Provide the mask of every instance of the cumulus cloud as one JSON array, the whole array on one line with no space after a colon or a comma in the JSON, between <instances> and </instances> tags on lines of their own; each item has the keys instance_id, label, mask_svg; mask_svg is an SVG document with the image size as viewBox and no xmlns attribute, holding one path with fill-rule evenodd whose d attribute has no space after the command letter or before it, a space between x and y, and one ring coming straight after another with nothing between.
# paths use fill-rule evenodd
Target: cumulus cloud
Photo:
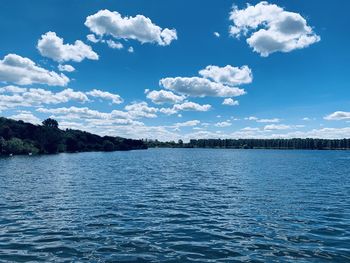
<instances>
[{"instance_id":1,"label":"cumulus cloud","mask_svg":"<svg viewBox=\"0 0 350 263\"><path fill-rule=\"evenodd\" d=\"M246 131L250 132L255 131L260 131L260 129L256 127L244 127L246 128L242 128L241 131Z\"/></svg>"},{"instance_id":2,"label":"cumulus cloud","mask_svg":"<svg viewBox=\"0 0 350 263\"><path fill-rule=\"evenodd\" d=\"M158 108L147 106L149 105L145 102L140 102L138 103L133 103L126 106L125 105L125 110L127 110L130 115L134 118L139 118L143 117L148 118L155 118L157 117L156 113L158 112Z\"/></svg>"},{"instance_id":3,"label":"cumulus cloud","mask_svg":"<svg viewBox=\"0 0 350 263\"><path fill-rule=\"evenodd\" d=\"M42 36L38 41L37 47L42 56L47 57L59 62L71 61L80 62L85 59L98 60L99 56L92 50L91 46L87 45L80 40L76 40L74 44L64 44L63 38L58 37L55 32L48 32Z\"/></svg>"},{"instance_id":4,"label":"cumulus cloud","mask_svg":"<svg viewBox=\"0 0 350 263\"><path fill-rule=\"evenodd\" d=\"M102 36L101 35L98 39L94 34L89 34L88 33L87 38L90 42L96 43L100 43L99 42L107 44L107 46L113 49L123 49L124 47L125 46L121 43L117 41L115 41L111 39L106 40L102 38Z\"/></svg>"},{"instance_id":5,"label":"cumulus cloud","mask_svg":"<svg viewBox=\"0 0 350 263\"><path fill-rule=\"evenodd\" d=\"M249 5L244 9L238 9L237 5L233 9L230 15L230 20L234 23L230 28L230 34L235 37L247 36L247 43L253 50L261 55L261 56L266 57L275 52L289 52L298 49L306 48L312 44L320 41L320 38L307 23L307 21L299 13L285 11L284 9L274 4L270 4L266 1L262 1L254 6Z\"/></svg>"},{"instance_id":6,"label":"cumulus cloud","mask_svg":"<svg viewBox=\"0 0 350 263\"><path fill-rule=\"evenodd\" d=\"M199 74L205 78L214 80L216 82L224 84L233 86L235 85L246 84L251 83L253 78L251 69L247 66L245 65L241 67L234 67L230 65L228 65L224 67L220 67L212 65L208 65L205 69L199 71Z\"/></svg>"},{"instance_id":7,"label":"cumulus cloud","mask_svg":"<svg viewBox=\"0 0 350 263\"><path fill-rule=\"evenodd\" d=\"M102 112L85 107L79 107L71 106L73 107L50 108L40 108L36 111L46 114L54 114L49 117L64 121L59 123L61 128L76 128L97 133L103 135L112 135L112 131L113 129L113 134L117 134L121 136L122 134L116 133L120 127L126 125L131 128L131 127L135 128L139 126L143 126L143 123L134 119L139 117L139 113L138 116L133 109L131 112L116 110L109 112Z\"/></svg>"},{"instance_id":8,"label":"cumulus cloud","mask_svg":"<svg viewBox=\"0 0 350 263\"><path fill-rule=\"evenodd\" d=\"M196 126L200 124L200 121L198 120L192 120L188 121L179 123L175 123L174 126L177 127L191 127Z\"/></svg>"},{"instance_id":9,"label":"cumulus cloud","mask_svg":"<svg viewBox=\"0 0 350 263\"><path fill-rule=\"evenodd\" d=\"M75 68L72 66L67 64L65 65L59 64L58 67L59 70L62 71L71 72L75 71Z\"/></svg>"},{"instance_id":10,"label":"cumulus cloud","mask_svg":"<svg viewBox=\"0 0 350 263\"><path fill-rule=\"evenodd\" d=\"M273 119L257 119L256 122L263 123L276 123L280 122L280 119L276 118L271 118Z\"/></svg>"},{"instance_id":11,"label":"cumulus cloud","mask_svg":"<svg viewBox=\"0 0 350 263\"><path fill-rule=\"evenodd\" d=\"M213 33L215 37L219 38L220 37L220 33L219 32L215 32Z\"/></svg>"},{"instance_id":12,"label":"cumulus cloud","mask_svg":"<svg viewBox=\"0 0 350 263\"><path fill-rule=\"evenodd\" d=\"M94 14L87 17L85 23L89 30L98 36L103 37L101 36L109 35L117 39L123 39L127 40L129 39L136 40L142 43L155 43L162 46L170 45L172 41L177 39L177 34L175 29L162 28L152 22L151 19L142 15L137 15L134 17L122 17L120 13L115 11L113 12L106 9L105 10L101 10Z\"/></svg>"},{"instance_id":13,"label":"cumulus cloud","mask_svg":"<svg viewBox=\"0 0 350 263\"><path fill-rule=\"evenodd\" d=\"M220 97L233 97L238 96L246 94L245 93L244 89L234 87L230 87L217 82L211 81L205 78L195 77L176 77L174 78L164 78L160 80L160 85L167 89L177 92L181 94L190 96L195 97L203 97L207 96Z\"/></svg>"},{"instance_id":14,"label":"cumulus cloud","mask_svg":"<svg viewBox=\"0 0 350 263\"><path fill-rule=\"evenodd\" d=\"M50 91L42 89L29 89L29 91L22 94L23 99L27 102L37 102L38 104L42 103L47 104L52 104L65 103L72 100L75 101L81 102L85 102L89 101L88 97L82 92L73 90L74 89L69 89L69 88L57 93L54 93Z\"/></svg>"},{"instance_id":15,"label":"cumulus cloud","mask_svg":"<svg viewBox=\"0 0 350 263\"><path fill-rule=\"evenodd\" d=\"M252 82L252 73L248 66L236 67L229 65L222 67L210 65L198 72L201 77L172 77L164 78L159 81L159 85L167 89L186 96L195 97L204 97L208 96L215 97L234 97L246 94L245 90L234 86L241 84L246 84Z\"/></svg>"},{"instance_id":16,"label":"cumulus cloud","mask_svg":"<svg viewBox=\"0 0 350 263\"><path fill-rule=\"evenodd\" d=\"M22 120L22 121L34 124L40 124L41 122L41 120L30 112L28 111L18 111L17 114L8 117L11 119L16 120Z\"/></svg>"},{"instance_id":17,"label":"cumulus cloud","mask_svg":"<svg viewBox=\"0 0 350 263\"><path fill-rule=\"evenodd\" d=\"M134 53L134 49L131 45L128 49L129 54L130 53Z\"/></svg>"},{"instance_id":18,"label":"cumulus cloud","mask_svg":"<svg viewBox=\"0 0 350 263\"><path fill-rule=\"evenodd\" d=\"M100 41L100 39L99 38L95 38L97 37L93 34L89 34L86 36L89 41L95 43L101 42Z\"/></svg>"},{"instance_id":19,"label":"cumulus cloud","mask_svg":"<svg viewBox=\"0 0 350 263\"><path fill-rule=\"evenodd\" d=\"M266 125L264 128L264 130L272 131L273 130L284 130L293 128L293 127L289 125L279 124L281 125L273 124L269 124L271 125Z\"/></svg>"},{"instance_id":20,"label":"cumulus cloud","mask_svg":"<svg viewBox=\"0 0 350 263\"><path fill-rule=\"evenodd\" d=\"M124 47L122 43L111 40L107 40L106 42L109 47L113 49L122 49Z\"/></svg>"},{"instance_id":21,"label":"cumulus cloud","mask_svg":"<svg viewBox=\"0 0 350 263\"><path fill-rule=\"evenodd\" d=\"M244 120L257 121L258 119L258 118L254 116L249 116L251 117L245 117Z\"/></svg>"},{"instance_id":22,"label":"cumulus cloud","mask_svg":"<svg viewBox=\"0 0 350 263\"><path fill-rule=\"evenodd\" d=\"M330 114L324 117L325 120L349 120L350 118L350 112L338 111L335 112Z\"/></svg>"},{"instance_id":23,"label":"cumulus cloud","mask_svg":"<svg viewBox=\"0 0 350 263\"><path fill-rule=\"evenodd\" d=\"M239 105L239 102L235 100L234 100L231 98L227 98L223 100L222 105L234 106Z\"/></svg>"},{"instance_id":24,"label":"cumulus cloud","mask_svg":"<svg viewBox=\"0 0 350 263\"><path fill-rule=\"evenodd\" d=\"M27 91L27 88L17 87L19 86L7 85L9 86L1 87L0 89L0 93L23 93Z\"/></svg>"},{"instance_id":25,"label":"cumulus cloud","mask_svg":"<svg viewBox=\"0 0 350 263\"><path fill-rule=\"evenodd\" d=\"M160 112L165 114L170 115L178 113L180 111L196 111L203 112L207 111L211 109L211 105L207 104L201 105L197 103L188 101L186 101L183 103L173 105L173 107L169 108L163 108L159 109Z\"/></svg>"},{"instance_id":26,"label":"cumulus cloud","mask_svg":"<svg viewBox=\"0 0 350 263\"><path fill-rule=\"evenodd\" d=\"M109 92L99 90L95 89L91 91L86 93L86 94L90 96L107 100L111 100L113 104L119 104L123 102L123 99L117 94L113 94Z\"/></svg>"},{"instance_id":27,"label":"cumulus cloud","mask_svg":"<svg viewBox=\"0 0 350 263\"><path fill-rule=\"evenodd\" d=\"M181 102L185 99L185 96L181 95L177 95L170 91L162 90L157 91L155 90L152 91L146 90L146 97L156 104L164 104L166 103L173 104Z\"/></svg>"},{"instance_id":28,"label":"cumulus cloud","mask_svg":"<svg viewBox=\"0 0 350 263\"><path fill-rule=\"evenodd\" d=\"M264 118L260 119L254 116L250 116L250 117L243 118L246 120L255 121L259 123L277 123L281 121L279 118L273 118L267 119L269 118Z\"/></svg>"},{"instance_id":29,"label":"cumulus cloud","mask_svg":"<svg viewBox=\"0 0 350 263\"><path fill-rule=\"evenodd\" d=\"M214 125L217 127L228 127L232 125L232 123L228 121L222 121L224 122L219 122Z\"/></svg>"},{"instance_id":30,"label":"cumulus cloud","mask_svg":"<svg viewBox=\"0 0 350 263\"><path fill-rule=\"evenodd\" d=\"M73 107L49 108L38 108L37 111L43 113L49 113L59 115L63 115L65 119L106 119L121 118L126 119L130 117L127 112L117 111L119 110L114 110L110 113L100 112L96 110L89 109L88 107L79 107L71 106Z\"/></svg>"},{"instance_id":31,"label":"cumulus cloud","mask_svg":"<svg viewBox=\"0 0 350 263\"><path fill-rule=\"evenodd\" d=\"M0 82L10 83L14 83L20 85L40 84L44 84L52 86L65 86L69 83L69 78L63 74L59 74L53 71L49 71L37 65L33 61L28 58L22 57L18 55L14 54L7 54L0 62Z\"/></svg>"},{"instance_id":32,"label":"cumulus cloud","mask_svg":"<svg viewBox=\"0 0 350 263\"><path fill-rule=\"evenodd\" d=\"M177 111L207 111L211 109L211 105L207 104L201 105L197 103L191 102L186 102L179 104L175 104L173 107L174 110Z\"/></svg>"},{"instance_id":33,"label":"cumulus cloud","mask_svg":"<svg viewBox=\"0 0 350 263\"><path fill-rule=\"evenodd\" d=\"M54 93L50 91L42 89L38 89L34 88L29 89L9 87L5 87L5 91L5 95L0 94L0 106L5 108L26 107L34 107L46 104L56 104L65 103L70 101L74 101L82 103L89 101L88 97L82 92L71 90L73 89L66 89L60 92ZM7 93L13 93L11 94L6 94Z\"/></svg>"}]
</instances>

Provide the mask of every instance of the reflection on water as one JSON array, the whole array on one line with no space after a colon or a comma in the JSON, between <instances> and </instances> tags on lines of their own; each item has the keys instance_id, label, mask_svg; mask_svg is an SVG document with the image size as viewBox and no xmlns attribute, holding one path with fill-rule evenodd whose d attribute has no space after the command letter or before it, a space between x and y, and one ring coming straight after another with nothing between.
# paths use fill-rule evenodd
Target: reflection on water
<instances>
[{"instance_id":1,"label":"reflection on water","mask_svg":"<svg viewBox=\"0 0 350 263\"><path fill-rule=\"evenodd\" d=\"M205 149L153 149L145 151L67 154L47 156L0 158L0 261L21 262L27 261L82 262L236 262L350 262L350 152L334 151L215 150Z\"/></svg>"}]
</instances>

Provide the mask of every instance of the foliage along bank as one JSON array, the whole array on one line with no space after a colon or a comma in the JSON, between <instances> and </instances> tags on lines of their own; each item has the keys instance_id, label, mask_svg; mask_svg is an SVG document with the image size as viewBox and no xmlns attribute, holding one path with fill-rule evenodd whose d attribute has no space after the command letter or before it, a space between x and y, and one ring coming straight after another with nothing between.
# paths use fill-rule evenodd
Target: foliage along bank
<instances>
[{"instance_id":1,"label":"foliage along bank","mask_svg":"<svg viewBox=\"0 0 350 263\"><path fill-rule=\"evenodd\" d=\"M145 149L147 149L147 145L143 141L139 140L127 139L119 137L104 136L103 137L83 131L70 129L62 130L58 128L58 123L56 120L50 119L45 120L41 125L35 125L21 121L17 121L10 119L0 117L0 154L38 154L50 154L62 152L75 152L98 151L111 151Z\"/></svg>"}]
</instances>

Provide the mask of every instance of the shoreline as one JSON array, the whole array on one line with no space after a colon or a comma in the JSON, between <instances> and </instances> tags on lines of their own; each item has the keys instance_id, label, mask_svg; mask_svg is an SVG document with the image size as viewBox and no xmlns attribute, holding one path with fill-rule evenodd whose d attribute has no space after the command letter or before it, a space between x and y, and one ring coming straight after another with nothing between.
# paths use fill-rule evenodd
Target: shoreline
<instances>
[{"instance_id":1,"label":"shoreline","mask_svg":"<svg viewBox=\"0 0 350 263\"><path fill-rule=\"evenodd\" d=\"M113 151L92 151L70 152L48 153L26 154L11 154L13 155L5 154L0 154L0 158L6 158L18 156L30 156L34 157L41 156L53 156L63 154L68 154L91 153L103 153L126 152L137 151L141 150L144 151L154 149L158 150L161 149L190 149L194 150L198 149L213 150L262 150L295 151L311 151L315 152L330 151L350 151L350 149L349 148L345 149L307 149L285 148L248 148L250 149L244 148L226 148L220 147L222 148L215 147L209 148L211 147L148 147L150 148L142 149L119 150Z\"/></svg>"}]
</instances>

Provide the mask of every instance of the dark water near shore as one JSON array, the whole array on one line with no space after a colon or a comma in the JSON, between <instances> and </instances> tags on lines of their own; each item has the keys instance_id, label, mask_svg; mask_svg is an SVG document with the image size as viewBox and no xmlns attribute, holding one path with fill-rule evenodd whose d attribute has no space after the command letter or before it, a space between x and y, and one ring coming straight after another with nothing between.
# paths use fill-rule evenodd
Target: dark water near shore
<instances>
[{"instance_id":1,"label":"dark water near shore","mask_svg":"<svg viewBox=\"0 0 350 263\"><path fill-rule=\"evenodd\" d=\"M217 150L211 149L152 149L147 151L65 154L46 156L26 156L0 159L0 262L73 262L291 262L350 262L350 151Z\"/></svg>"}]
</instances>

